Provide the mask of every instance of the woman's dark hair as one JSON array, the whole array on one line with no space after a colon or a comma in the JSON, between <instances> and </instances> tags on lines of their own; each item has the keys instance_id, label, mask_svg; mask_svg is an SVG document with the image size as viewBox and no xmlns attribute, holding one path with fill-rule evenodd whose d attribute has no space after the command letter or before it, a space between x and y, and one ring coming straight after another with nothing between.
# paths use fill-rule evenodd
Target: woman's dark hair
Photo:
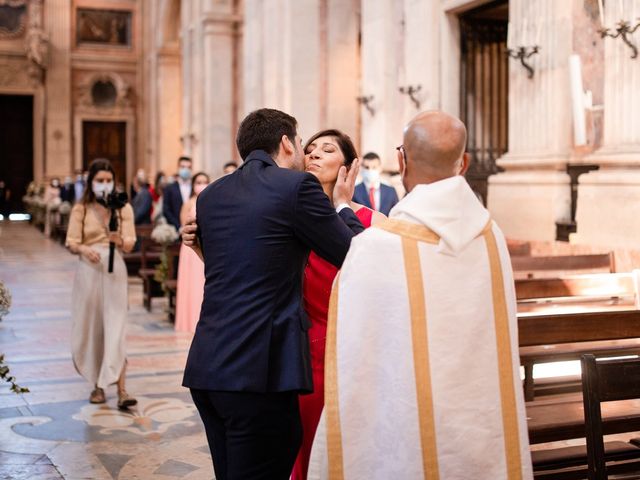
<instances>
[{"instance_id":1,"label":"woman's dark hair","mask_svg":"<svg viewBox=\"0 0 640 480\"><path fill-rule=\"evenodd\" d=\"M208 174L204 172L201 171L192 176L191 183L191 193L190 197L196 196L195 195L195 183L198 177L200 176L204 176L210 184L210 178Z\"/></svg>"},{"instance_id":2,"label":"woman's dark hair","mask_svg":"<svg viewBox=\"0 0 640 480\"><path fill-rule=\"evenodd\" d=\"M316 133L307 141L304 147L304 151L306 154L308 146L312 144L316 140L321 137L328 136L335 139L345 159L344 163L347 168L349 168L357 156L357 152L350 137L341 131L336 129L327 129Z\"/></svg>"},{"instance_id":3,"label":"woman's dark hair","mask_svg":"<svg viewBox=\"0 0 640 480\"><path fill-rule=\"evenodd\" d=\"M295 145L295 139L297 131L297 122L295 118L279 110L263 108L249 113L242 121L238 129L236 140L236 144L241 157L244 160L253 150L262 150L271 155L276 154L283 135L286 135Z\"/></svg>"},{"instance_id":4,"label":"woman's dark hair","mask_svg":"<svg viewBox=\"0 0 640 480\"><path fill-rule=\"evenodd\" d=\"M86 182L81 202L85 205L96 200L95 194L93 193L92 184L94 177L101 171L107 171L112 173L114 184L114 190L115 188L115 172L109 160L105 158L98 158L93 160L89 166L87 182Z\"/></svg>"}]
</instances>

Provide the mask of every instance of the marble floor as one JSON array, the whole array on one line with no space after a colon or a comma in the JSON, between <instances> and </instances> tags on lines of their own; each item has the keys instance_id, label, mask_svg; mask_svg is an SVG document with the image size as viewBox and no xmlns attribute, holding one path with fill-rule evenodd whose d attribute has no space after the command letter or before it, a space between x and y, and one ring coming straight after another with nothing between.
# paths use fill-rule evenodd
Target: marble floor
<instances>
[{"instance_id":1,"label":"marble floor","mask_svg":"<svg viewBox=\"0 0 640 480\"><path fill-rule=\"evenodd\" d=\"M139 400L138 406L124 412L117 409L115 386L107 390L108 404L94 406L87 401L92 387L76 373L70 356L71 292L77 258L25 222L0 222L0 277L10 289L13 299L11 311L0 323L0 348L19 384L30 389L30 393L19 395L13 394L5 384L0 384L0 479L128 479L173 479L196 480L213 478L213 470L202 425L187 390L181 386L182 371L191 339L191 334L177 334L167 320L162 299L154 299L153 310L149 314L142 305L142 285L135 279L130 279L129 292L128 365L127 390Z\"/></svg>"}]
</instances>

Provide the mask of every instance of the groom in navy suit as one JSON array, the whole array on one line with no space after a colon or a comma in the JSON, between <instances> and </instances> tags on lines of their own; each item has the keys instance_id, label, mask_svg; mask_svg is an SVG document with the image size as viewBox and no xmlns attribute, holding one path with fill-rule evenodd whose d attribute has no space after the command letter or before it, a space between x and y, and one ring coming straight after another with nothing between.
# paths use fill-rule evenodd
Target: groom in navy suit
<instances>
[{"instance_id":1,"label":"groom in navy suit","mask_svg":"<svg viewBox=\"0 0 640 480\"><path fill-rule=\"evenodd\" d=\"M236 143L244 162L237 171L223 177L205 189L197 199L197 232L200 254L204 261L206 279L201 313L185 369L183 385L189 388L205 427L217 479L288 479L300 446L302 430L298 407L298 394L313 390L307 330L311 326L302 305L302 277L308 254L311 249L336 266L341 266L353 236L364 228L349 206L358 169L357 161L349 172L342 168L333 194L335 209L315 176L304 172L304 154L295 119L279 110L262 109L250 113L239 126ZM186 244L193 245L192 225L186 225L183 236Z\"/></svg>"}]
</instances>

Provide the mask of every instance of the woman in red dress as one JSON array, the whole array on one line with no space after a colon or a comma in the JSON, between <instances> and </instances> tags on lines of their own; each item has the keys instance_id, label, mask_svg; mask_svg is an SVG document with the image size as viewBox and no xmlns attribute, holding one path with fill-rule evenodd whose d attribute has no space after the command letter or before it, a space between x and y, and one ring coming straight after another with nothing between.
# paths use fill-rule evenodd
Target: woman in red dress
<instances>
[{"instance_id":1,"label":"woman in red dress","mask_svg":"<svg viewBox=\"0 0 640 480\"><path fill-rule=\"evenodd\" d=\"M291 480L306 480L311 448L324 403L324 365L326 333L329 301L332 285L338 269L311 251L304 275L303 293L305 309L311 323L309 335L314 392L311 394L299 396L300 413L303 429L302 444L292 472ZM325 130L315 134L305 146L305 170L317 177L327 195L332 201L332 194L340 167L345 164L348 169L358 154L350 138L338 130ZM366 228L386 217L380 213L351 201L351 207Z\"/></svg>"}]
</instances>

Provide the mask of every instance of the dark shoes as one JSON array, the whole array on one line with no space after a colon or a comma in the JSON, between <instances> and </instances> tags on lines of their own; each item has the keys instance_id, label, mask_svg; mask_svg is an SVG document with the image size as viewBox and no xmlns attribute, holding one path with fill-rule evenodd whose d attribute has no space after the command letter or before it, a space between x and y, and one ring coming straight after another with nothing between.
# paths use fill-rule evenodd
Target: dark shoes
<instances>
[{"instance_id":1,"label":"dark shoes","mask_svg":"<svg viewBox=\"0 0 640 480\"><path fill-rule=\"evenodd\" d=\"M106 403L106 400L104 390L101 388L96 387L91 393L89 399L90 403L95 404L101 404Z\"/></svg>"},{"instance_id":2,"label":"dark shoes","mask_svg":"<svg viewBox=\"0 0 640 480\"><path fill-rule=\"evenodd\" d=\"M126 391L118 392L118 400L117 405L118 409L124 410L128 408L137 404L137 399L130 396Z\"/></svg>"}]
</instances>

